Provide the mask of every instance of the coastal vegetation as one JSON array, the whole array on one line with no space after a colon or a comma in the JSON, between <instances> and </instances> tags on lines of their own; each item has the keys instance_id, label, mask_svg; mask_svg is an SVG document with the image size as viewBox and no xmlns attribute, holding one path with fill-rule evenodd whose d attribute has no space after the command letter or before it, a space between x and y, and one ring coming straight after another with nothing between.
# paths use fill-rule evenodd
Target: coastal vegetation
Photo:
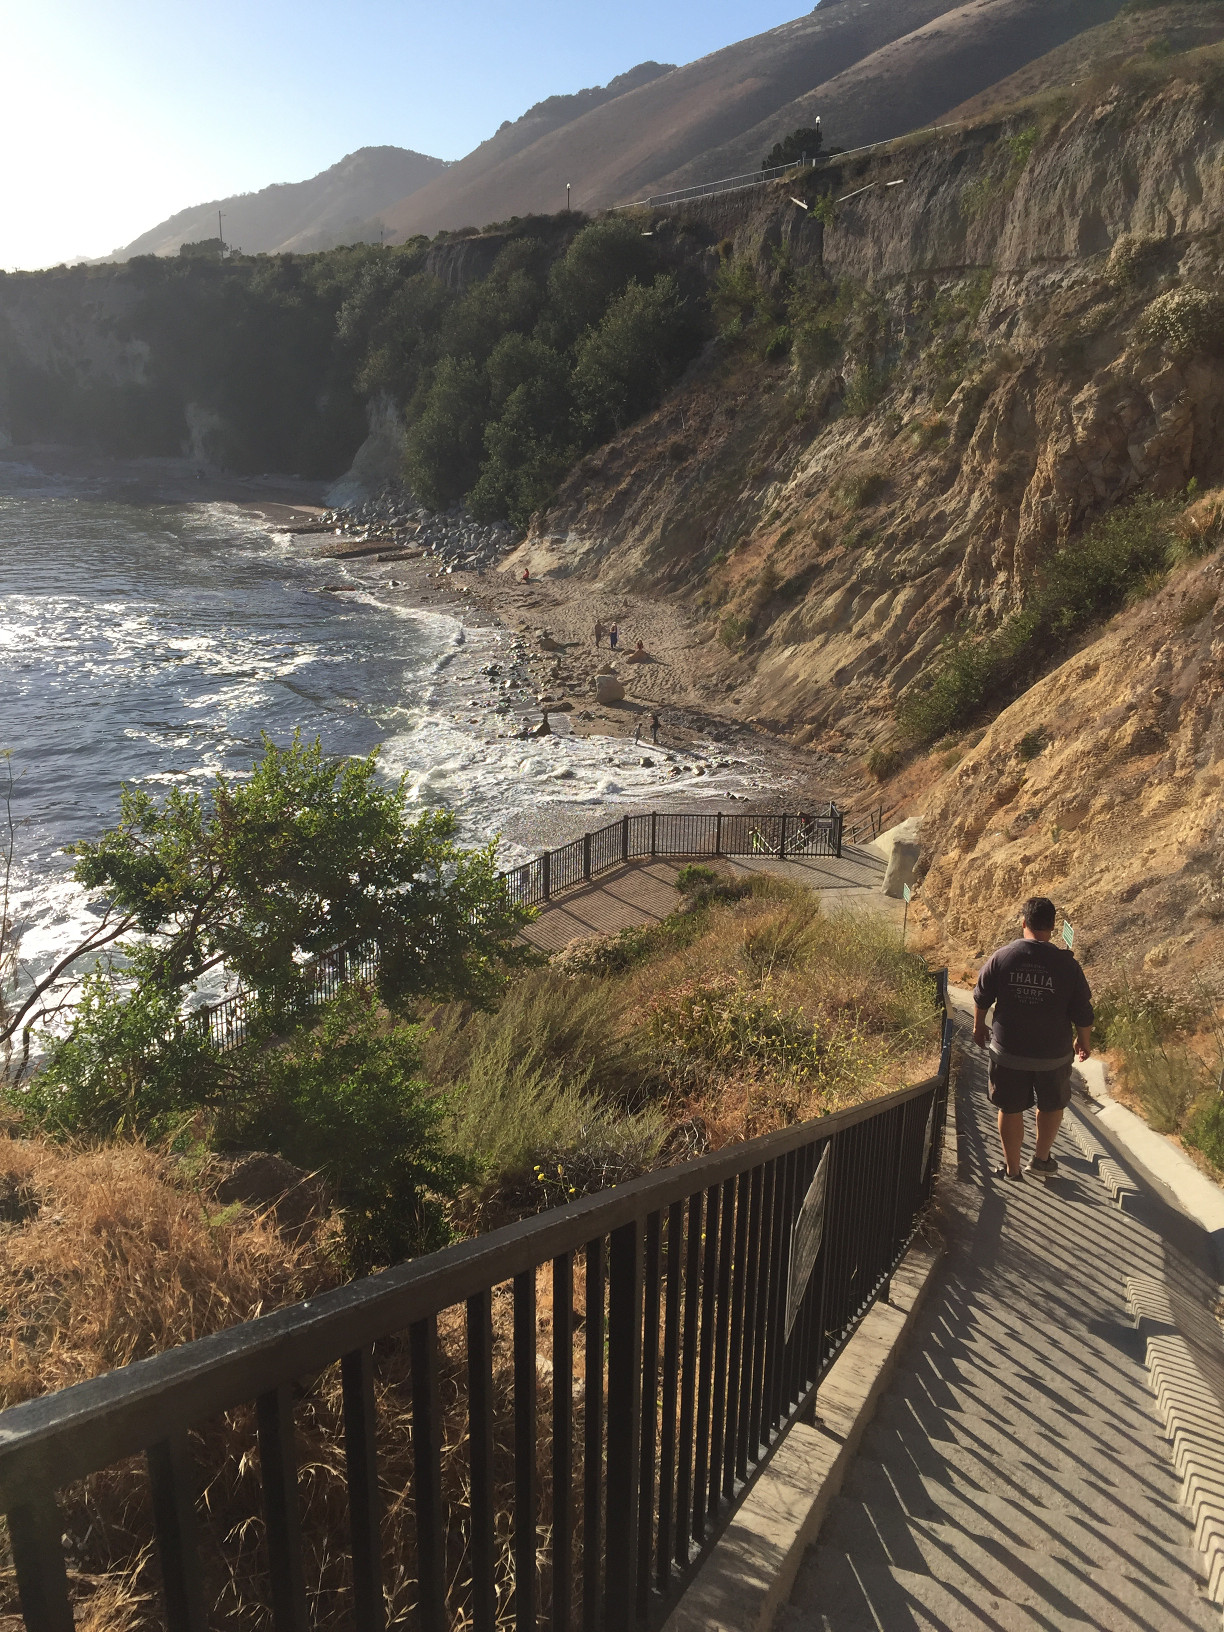
<instances>
[{"instance_id":1,"label":"coastal vegetation","mask_svg":"<svg viewBox=\"0 0 1224 1632\"><path fill-rule=\"evenodd\" d=\"M461 235L392 246L360 244L311 255L137 257L121 266L83 267L12 277L12 299L34 292L65 312L81 300L113 309L108 335L123 351L123 365L82 376L35 366L0 316L0 370L7 378L8 434L18 441L67 440L117 455L178 455L189 445L199 458L241 471L280 470L330 478L342 474L366 434L368 402L390 401L407 434L406 476L424 501L442 508L464 498L482 519L509 518L523 526L579 457L654 405L694 354L707 327L701 280L682 264L669 265L654 240L626 217L592 221L570 213L519 220L488 230L476 244Z\"/></svg>"}]
</instances>

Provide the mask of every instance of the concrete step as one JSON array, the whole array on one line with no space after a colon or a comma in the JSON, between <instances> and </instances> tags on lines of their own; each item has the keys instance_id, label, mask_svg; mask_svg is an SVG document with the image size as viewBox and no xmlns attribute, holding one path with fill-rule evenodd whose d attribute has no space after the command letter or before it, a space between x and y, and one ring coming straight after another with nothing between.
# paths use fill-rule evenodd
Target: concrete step
<instances>
[{"instance_id":1,"label":"concrete step","mask_svg":"<svg viewBox=\"0 0 1224 1632\"><path fill-rule=\"evenodd\" d=\"M956 1376L947 1362L927 1357L919 1367L898 1368L890 1394L906 1402L922 1422L932 1424L950 1414L989 1415L1003 1433L1023 1441L1053 1439L1071 1454L1089 1454L1095 1447L1105 1454L1115 1454L1139 1434L1145 1439L1160 1427L1153 1400L1136 1392L1144 1377L1137 1367L1128 1400L1095 1398L1081 1380L1061 1379L1051 1370L1049 1385L1035 1390L1020 1371L979 1369L958 1363Z\"/></svg>"},{"instance_id":2,"label":"concrete step","mask_svg":"<svg viewBox=\"0 0 1224 1632\"><path fill-rule=\"evenodd\" d=\"M821 1545L810 1551L796 1583L795 1594L774 1623L776 1632L985 1632L1094 1632L1094 1623L1074 1613L1065 1616L1047 1605L1036 1616L1030 1608L1011 1604L996 1594L978 1589L968 1592L927 1575L888 1567L863 1570L839 1548Z\"/></svg>"},{"instance_id":3,"label":"concrete step","mask_svg":"<svg viewBox=\"0 0 1224 1632\"><path fill-rule=\"evenodd\" d=\"M954 1525L912 1522L882 1536L861 1503L837 1503L823 1530L819 1552L834 1551L847 1558L870 1603L885 1578L916 1596L923 1577L939 1583L962 1603L979 1607L1006 1605L1038 1617L1057 1616L1056 1624L1084 1624L1109 1632L1134 1632L1134 1628L1152 1628L1154 1632L1218 1632L1218 1617L1192 1581L1179 1571L1167 1582L1129 1575L1118 1566L1104 1568L1072 1563L999 1534L973 1535ZM814 1602L824 1608L827 1602L825 1585L818 1580ZM890 1632L893 1622L873 1603L881 1624Z\"/></svg>"},{"instance_id":4,"label":"concrete step","mask_svg":"<svg viewBox=\"0 0 1224 1632\"><path fill-rule=\"evenodd\" d=\"M1079 1512L1062 1511L1032 1502L1024 1503L961 1483L920 1475L911 1467L902 1470L888 1469L871 1459L859 1457L847 1477L842 1500L862 1506L897 1562L888 1538L911 1523L948 1524L974 1535L1013 1538L1019 1545L1055 1556L1074 1566L1107 1567L1119 1561L1127 1573L1160 1581L1172 1579L1180 1572L1191 1584L1199 1579L1198 1555L1187 1535L1182 1543L1153 1532L1147 1525L1114 1524ZM822 1540L836 1541L836 1506L821 1532Z\"/></svg>"},{"instance_id":5,"label":"concrete step","mask_svg":"<svg viewBox=\"0 0 1224 1632\"><path fill-rule=\"evenodd\" d=\"M1149 1463L1137 1454L1125 1469L1115 1465L1099 1467L1030 1452L1022 1457L1010 1446L1000 1447L987 1422L946 1423L938 1439L878 1418L865 1432L859 1455L882 1463L900 1480L906 1470L954 1485L960 1491L985 1491L1022 1505L1034 1504L1058 1512L1083 1513L1092 1521L1137 1528L1183 1546L1187 1538L1187 1518L1179 1503L1179 1485L1170 1468ZM894 1402L885 1401L880 1414L891 1418Z\"/></svg>"}]
</instances>

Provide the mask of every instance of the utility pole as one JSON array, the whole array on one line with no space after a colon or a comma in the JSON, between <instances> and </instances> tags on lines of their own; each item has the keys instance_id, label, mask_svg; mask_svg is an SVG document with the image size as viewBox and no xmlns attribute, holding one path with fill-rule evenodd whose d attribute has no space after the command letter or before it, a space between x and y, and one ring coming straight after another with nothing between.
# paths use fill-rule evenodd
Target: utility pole
<instances>
[{"instance_id":1,"label":"utility pole","mask_svg":"<svg viewBox=\"0 0 1224 1632\"><path fill-rule=\"evenodd\" d=\"M222 224L223 215L220 209L218 211L218 234L220 246L219 256L220 260L224 261L225 248Z\"/></svg>"}]
</instances>

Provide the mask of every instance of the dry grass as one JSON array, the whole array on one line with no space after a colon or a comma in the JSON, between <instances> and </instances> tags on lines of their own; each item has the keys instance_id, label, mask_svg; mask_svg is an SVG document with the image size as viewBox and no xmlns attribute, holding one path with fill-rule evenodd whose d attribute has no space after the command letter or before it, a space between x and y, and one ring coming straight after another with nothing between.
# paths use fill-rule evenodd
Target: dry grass
<instances>
[{"instance_id":1,"label":"dry grass","mask_svg":"<svg viewBox=\"0 0 1224 1632\"><path fill-rule=\"evenodd\" d=\"M302 1246L281 1239L270 1216L219 1211L179 1162L135 1145L84 1151L0 1138L0 1175L9 1174L36 1209L25 1220L0 1227L0 1301L8 1313L2 1377L4 1405L58 1388L324 1290L339 1281L323 1232ZM136 1457L62 1492L70 1584L79 1626L89 1632L149 1632L163 1623L143 1460ZM252 1409L243 1406L191 1433L192 1450L202 1479L202 1562L211 1623L255 1631L269 1626L259 1468ZM339 1632L352 1626L342 1399L338 1366L299 1381L296 1411L306 1569L313 1625ZM410 1372L407 1342L397 1337L379 1346L376 1381L388 1615L391 1622L412 1614L416 1576ZM452 1581L462 1582L468 1535L467 1393L463 1310L451 1309L439 1317L444 1499L449 1506L448 1567ZM508 1285L494 1291L495 1476L502 1487L501 1511L510 1511L512 1476L512 1298ZM549 1490L551 1381L543 1364L538 1382L538 1460L542 1502ZM551 1353L551 1279L546 1269L538 1275L538 1350ZM18 1608L11 1562L0 1547L0 1625ZM499 1535L501 1595L509 1626L510 1535ZM454 1627L471 1625L461 1586L454 1591ZM576 1477L581 1479L581 1395L575 1397ZM582 1265L575 1264L575 1305L585 1307ZM581 1321L575 1338L576 1374L581 1377ZM542 1564L541 1589L547 1597L548 1575Z\"/></svg>"},{"instance_id":2,"label":"dry grass","mask_svg":"<svg viewBox=\"0 0 1224 1632\"><path fill-rule=\"evenodd\" d=\"M0 1229L0 1306L6 1311L4 1352L0 1352L0 1404L7 1406L234 1324L336 1284L339 1276L322 1240L296 1247L278 1235L273 1218L220 1210L173 1159L138 1144L119 1144L91 1150L0 1138L0 1173L37 1200L37 1213L19 1228Z\"/></svg>"},{"instance_id":3,"label":"dry grass","mask_svg":"<svg viewBox=\"0 0 1224 1632\"><path fill-rule=\"evenodd\" d=\"M466 1138L501 1138L503 1159L521 1177L532 1143L514 1122L534 1106L534 1139L553 1148L581 1145L583 1130L597 1128L611 1158L649 1166L881 1093L928 1070L938 1037L929 979L919 960L901 952L893 928L871 919L822 915L807 892L761 878L745 900L713 903L655 932L607 975L547 971L526 976L500 1016L439 1015L432 1064L440 1075L481 1085L456 1125ZM218 1207L200 1167L132 1143L87 1150L0 1138L0 1246L0 1303L7 1315L0 1365L0 1402L10 1405L326 1290L341 1278L328 1226L306 1241L285 1239L272 1217ZM96 1632L149 1632L163 1620L143 1461L133 1458L61 1493L77 1624ZM252 1408L246 1405L192 1431L191 1444L202 1481L202 1562L211 1622L247 1632L269 1627L259 1464ZM335 1367L298 1381L295 1407L306 1570L313 1625L331 1632L352 1627L341 1378ZM388 1618L411 1619L416 1592L410 1368L406 1340L397 1336L377 1347L376 1376ZM470 1532L464 1311L452 1308L439 1317L442 1473L453 1628L472 1625L464 1578ZM737 993L756 1013L783 1014L804 1045L775 1070L758 1055L695 1039L700 1065L658 1046L651 1024L684 987ZM513 1624L511 1545L513 1411L512 1300L509 1286L494 1289L495 1477L498 1483L499 1625ZM552 1314L550 1273L536 1275L540 1598L548 1616ZM582 1489L585 1288L581 1261L574 1264L574 1490ZM502 1207L528 1212L566 1197L568 1178L528 1196L503 1185ZM14 1577L0 1556L0 1620L15 1609ZM518 1062L520 1094L493 1094ZM672 1143L660 1154L659 1136L671 1127Z\"/></svg>"}]
</instances>

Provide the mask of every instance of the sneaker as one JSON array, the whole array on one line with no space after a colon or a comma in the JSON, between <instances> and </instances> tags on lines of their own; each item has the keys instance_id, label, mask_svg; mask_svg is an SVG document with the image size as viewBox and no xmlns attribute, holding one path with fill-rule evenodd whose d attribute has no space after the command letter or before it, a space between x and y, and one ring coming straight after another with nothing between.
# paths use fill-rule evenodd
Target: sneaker
<instances>
[{"instance_id":1,"label":"sneaker","mask_svg":"<svg viewBox=\"0 0 1224 1632\"><path fill-rule=\"evenodd\" d=\"M1042 1159L1032 1156L1027 1168L1036 1176L1047 1179L1056 1175L1059 1170L1059 1162L1052 1156Z\"/></svg>"},{"instance_id":2,"label":"sneaker","mask_svg":"<svg viewBox=\"0 0 1224 1632\"><path fill-rule=\"evenodd\" d=\"M1009 1171L1005 1164L1001 1163L993 1169L993 1176L997 1178L1003 1178L1008 1179L1014 1182L1022 1180L1023 1175L1021 1171L1013 1173Z\"/></svg>"}]
</instances>

